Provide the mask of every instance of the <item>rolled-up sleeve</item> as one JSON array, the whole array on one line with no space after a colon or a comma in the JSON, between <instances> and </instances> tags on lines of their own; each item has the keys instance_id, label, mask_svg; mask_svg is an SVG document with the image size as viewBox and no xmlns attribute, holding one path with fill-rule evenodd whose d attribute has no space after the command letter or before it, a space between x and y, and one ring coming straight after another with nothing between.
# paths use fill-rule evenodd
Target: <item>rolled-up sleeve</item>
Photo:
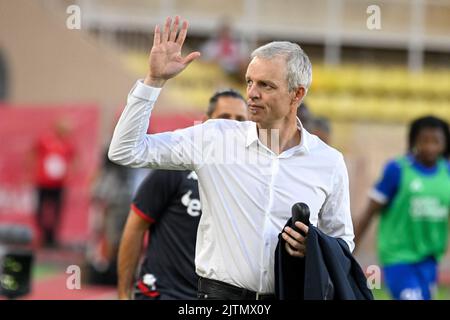
<instances>
[{"instance_id":1,"label":"rolled-up sleeve","mask_svg":"<svg viewBox=\"0 0 450 320\"><path fill-rule=\"evenodd\" d=\"M349 182L347 169L342 155L339 155L336 166L334 170L332 181L331 192L327 197L320 213L319 228L328 235L337 238L342 238L348 245L351 252L354 248L354 233L350 207Z\"/></svg>"},{"instance_id":2,"label":"rolled-up sleeve","mask_svg":"<svg viewBox=\"0 0 450 320\"><path fill-rule=\"evenodd\" d=\"M201 147L202 130L201 125L191 127L170 132L154 134L147 134L150 118L152 110L161 90L160 88L155 88L145 85L142 81L138 81L130 92L127 99L127 104L116 126L111 142L108 153L109 159L118 164L131 167L147 167L161 169L190 170L195 170L196 166L200 164L202 160L202 145Z\"/></svg>"}]
</instances>

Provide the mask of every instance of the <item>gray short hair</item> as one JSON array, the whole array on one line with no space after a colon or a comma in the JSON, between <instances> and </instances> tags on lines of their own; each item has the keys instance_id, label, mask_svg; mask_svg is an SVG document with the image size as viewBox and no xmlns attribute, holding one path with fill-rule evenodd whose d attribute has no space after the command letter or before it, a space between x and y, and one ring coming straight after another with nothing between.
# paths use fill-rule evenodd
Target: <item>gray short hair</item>
<instances>
[{"instance_id":1,"label":"gray short hair","mask_svg":"<svg viewBox=\"0 0 450 320\"><path fill-rule=\"evenodd\" d=\"M290 92L301 86L308 90L312 81L312 66L309 58L299 45L288 41L273 41L254 50L251 55L252 59L256 57L266 59L270 59L280 55L286 57L287 76L288 88Z\"/></svg>"}]
</instances>

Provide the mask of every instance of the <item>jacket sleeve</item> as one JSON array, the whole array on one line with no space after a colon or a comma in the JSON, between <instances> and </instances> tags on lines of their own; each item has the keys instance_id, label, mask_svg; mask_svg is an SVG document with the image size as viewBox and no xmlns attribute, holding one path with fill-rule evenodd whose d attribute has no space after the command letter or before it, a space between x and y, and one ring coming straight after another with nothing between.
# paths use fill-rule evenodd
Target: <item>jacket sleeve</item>
<instances>
[{"instance_id":1,"label":"jacket sleeve","mask_svg":"<svg viewBox=\"0 0 450 320\"><path fill-rule=\"evenodd\" d=\"M342 155L340 154L333 174L331 190L324 203L319 214L319 218L318 225L319 229L329 236L343 239L347 244L350 250L353 251L354 247L354 234L350 208L349 183L347 169Z\"/></svg>"},{"instance_id":2,"label":"jacket sleeve","mask_svg":"<svg viewBox=\"0 0 450 320\"><path fill-rule=\"evenodd\" d=\"M160 93L161 89L147 86L142 81L138 81L128 95L127 104L116 126L109 149L108 156L110 160L118 164L131 167L148 167L157 169L194 170L201 163L202 157L201 141L203 124L169 132L154 134L147 134L151 112L156 101Z\"/></svg>"}]
</instances>

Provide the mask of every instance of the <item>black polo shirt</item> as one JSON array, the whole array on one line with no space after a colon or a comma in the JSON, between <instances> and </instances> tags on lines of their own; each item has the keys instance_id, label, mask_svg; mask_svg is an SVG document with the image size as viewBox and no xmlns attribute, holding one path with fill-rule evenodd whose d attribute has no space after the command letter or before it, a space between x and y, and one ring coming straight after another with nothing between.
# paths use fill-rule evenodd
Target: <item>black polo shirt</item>
<instances>
[{"instance_id":1,"label":"black polo shirt","mask_svg":"<svg viewBox=\"0 0 450 320\"><path fill-rule=\"evenodd\" d=\"M201 207L198 190L197 175L192 171L154 170L144 179L137 191L132 204L134 211L147 221L151 222L147 247L145 257L141 266L137 286L143 291L147 290L147 295L155 297L159 295L175 299L197 299L197 285L198 277L195 272L195 247L197 231L201 213ZM144 282L148 282L152 284L144 286Z\"/></svg>"}]
</instances>

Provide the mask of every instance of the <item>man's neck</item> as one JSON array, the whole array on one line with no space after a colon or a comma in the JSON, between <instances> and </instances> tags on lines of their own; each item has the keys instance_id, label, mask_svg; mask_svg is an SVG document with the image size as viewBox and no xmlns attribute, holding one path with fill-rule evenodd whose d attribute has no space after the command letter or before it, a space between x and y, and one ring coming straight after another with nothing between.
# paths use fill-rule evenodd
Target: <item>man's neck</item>
<instances>
[{"instance_id":1,"label":"man's neck","mask_svg":"<svg viewBox=\"0 0 450 320\"><path fill-rule=\"evenodd\" d=\"M271 124L269 125L265 124L257 123L258 138L262 143L276 154L280 154L285 151L299 144L301 140L301 133L298 129L297 125L296 118L288 120L279 122L275 124Z\"/></svg>"}]
</instances>

